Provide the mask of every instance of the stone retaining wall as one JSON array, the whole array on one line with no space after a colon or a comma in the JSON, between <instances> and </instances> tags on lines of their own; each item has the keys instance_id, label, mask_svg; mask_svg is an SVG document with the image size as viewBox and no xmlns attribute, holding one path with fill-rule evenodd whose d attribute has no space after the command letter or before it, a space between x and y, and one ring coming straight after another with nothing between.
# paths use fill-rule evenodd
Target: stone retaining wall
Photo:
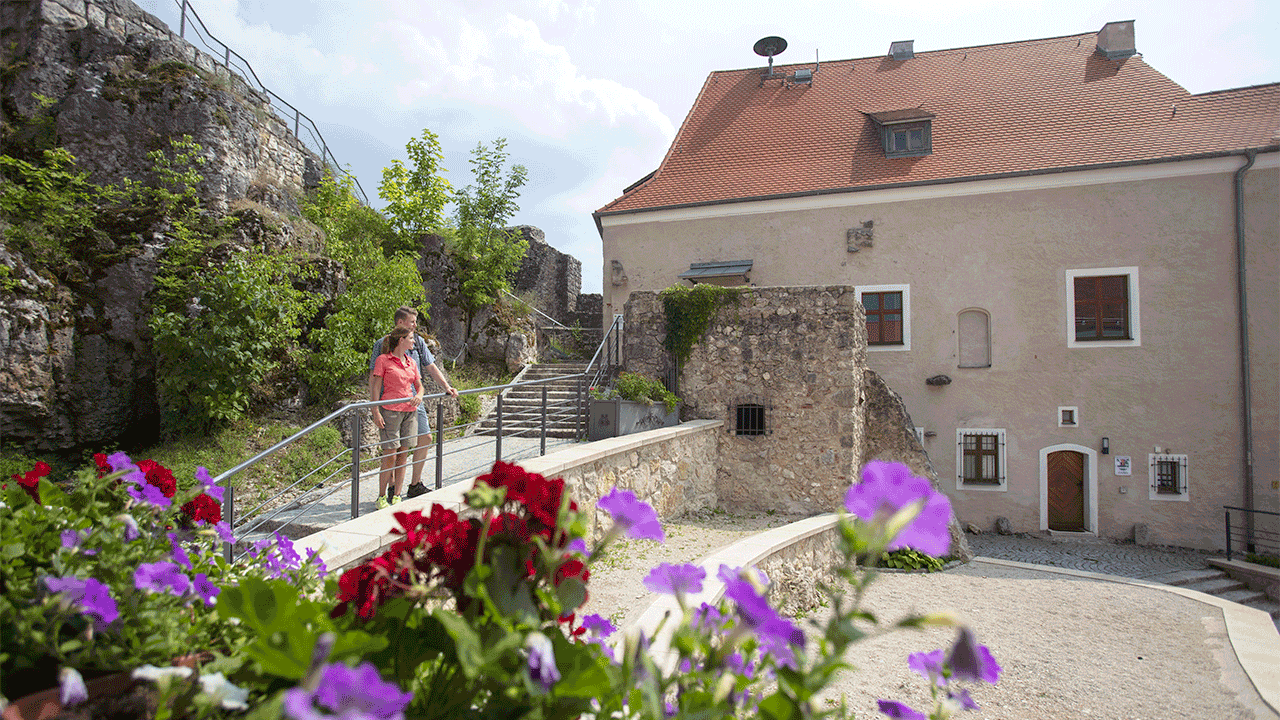
<instances>
[{"instance_id":1,"label":"stone retaining wall","mask_svg":"<svg viewBox=\"0 0 1280 720\"><path fill-rule=\"evenodd\" d=\"M550 477L563 477L597 539L610 523L607 513L596 514L594 503L614 486L630 490L654 507L661 518L675 518L692 511L716 508L717 500L715 495L716 439L722 423L715 421L698 421L573 447L549 455L519 462L526 470ZM466 508L463 496L472 484L461 482L371 513L295 541L299 552L315 548L331 571L340 571L386 550L397 538L392 532L395 512L427 511L433 503L461 512Z\"/></svg>"}]
</instances>

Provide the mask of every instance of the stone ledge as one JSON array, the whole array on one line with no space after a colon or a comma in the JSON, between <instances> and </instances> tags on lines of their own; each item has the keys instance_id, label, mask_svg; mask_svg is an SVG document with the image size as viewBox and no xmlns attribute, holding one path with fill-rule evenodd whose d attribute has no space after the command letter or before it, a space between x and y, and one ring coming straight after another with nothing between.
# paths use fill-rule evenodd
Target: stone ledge
<instances>
[{"instance_id":1,"label":"stone ledge","mask_svg":"<svg viewBox=\"0 0 1280 720\"><path fill-rule=\"evenodd\" d=\"M634 450L659 442L701 432L707 432L723 426L724 420L695 420L668 428L662 428L596 441L523 462L522 467L531 472L536 472L545 476L559 475L571 469L615 455Z\"/></svg>"},{"instance_id":2,"label":"stone ledge","mask_svg":"<svg viewBox=\"0 0 1280 720\"><path fill-rule=\"evenodd\" d=\"M1263 591L1272 601L1280 602L1280 569L1239 560L1227 560L1219 558L1211 558L1206 561L1211 565L1225 572L1234 579L1243 582L1251 588Z\"/></svg>"}]
</instances>

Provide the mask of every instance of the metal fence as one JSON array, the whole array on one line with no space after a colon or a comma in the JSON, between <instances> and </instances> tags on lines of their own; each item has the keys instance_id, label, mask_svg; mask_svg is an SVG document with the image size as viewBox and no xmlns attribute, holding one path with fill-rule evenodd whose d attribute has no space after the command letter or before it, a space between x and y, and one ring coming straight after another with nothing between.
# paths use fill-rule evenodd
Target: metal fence
<instances>
[{"instance_id":1,"label":"metal fence","mask_svg":"<svg viewBox=\"0 0 1280 720\"><path fill-rule=\"evenodd\" d=\"M1230 562L1233 552L1233 546L1238 554L1243 547L1243 552L1280 556L1280 530L1258 527L1267 523L1269 517L1277 519L1269 522L1272 528L1280 528L1280 513L1260 510L1254 510L1224 505L1225 519L1226 558ZM1232 516L1233 510L1237 513L1234 526Z\"/></svg>"},{"instance_id":2,"label":"metal fence","mask_svg":"<svg viewBox=\"0 0 1280 720\"><path fill-rule=\"evenodd\" d=\"M240 538L269 529L277 530L295 522L316 505L338 492L349 482L351 519L360 515L360 480L372 472L392 472L402 468L408 472L412 463L412 451L406 454L404 462L397 464L393 460L384 467L383 461L396 456L398 448L363 442L365 420L372 408L411 401L410 397L347 404L289 437L215 477L212 481L225 487L224 517ZM618 316L582 373L459 391L459 395L498 392L494 460L503 460L502 438L523 437L540 437L540 454L545 454L549 423L562 418L572 419L578 440L586 438L586 388L605 382L621 365L622 319ZM347 423L350 439L349 445L315 468L309 470L274 496L245 511L237 512L233 481L240 473L282 450L306 438L318 429L336 423ZM541 386L540 421L537 426L514 430L504 429L504 394L513 388ZM446 449L446 435L462 435L485 420L481 418L471 423L445 428L443 405L438 403L436 410L435 432L434 485L438 489L443 486L446 458L469 450L453 442L454 447ZM571 381L577 390L569 400L548 400L547 385L564 381ZM306 504L293 505L282 502L282 497L295 491L309 498ZM478 474L490 466L486 463L475 467L453 469L456 473ZM229 561L243 555L245 548L237 555L231 544L226 544L223 552ZM427 395L424 399L444 399L446 394Z\"/></svg>"},{"instance_id":3,"label":"metal fence","mask_svg":"<svg viewBox=\"0 0 1280 720\"><path fill-rule=\"evenodd\" d=\"M272 109L289 127L290 123L294 136L306 147L317 154L328 166L335 177L342 175L350 178L362 202L368 206L369 201L357 178L342 167L328 147L320 131L312 119L263 84L247 60L215 37L209 31L188 0L174 0L180 7L180 36L199 49L199 44L212 57L216 66L221 62L220 66L226 70L230 79L238 79L248 88L263 94L269 99ZM187 37L187 30L191 30L191 38Z\"/></svg>"}]
</instances>

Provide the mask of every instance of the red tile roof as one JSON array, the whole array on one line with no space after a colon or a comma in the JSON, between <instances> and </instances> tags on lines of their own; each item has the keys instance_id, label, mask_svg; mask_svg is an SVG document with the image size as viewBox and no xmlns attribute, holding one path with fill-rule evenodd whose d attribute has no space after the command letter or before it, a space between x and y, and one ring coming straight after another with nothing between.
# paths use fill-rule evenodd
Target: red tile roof
<instances>
[{"instance_id":1,"label":"red tile roof","mask_svg":"<svg viewBox=\"0 0 1280 720\"><path fill-rule=\"evenodd\" d=\"M1230 152L1250 148L1275 148L1280 142L1280 83L1193 95L1144 63L1140 55L1113 61L1096 51L1097 32L1065 37L919 53L907 60L878 57L822 63L811 85L783 86L782 80L761 80L762 68L712 72L663 161L653 176L597 211L602 215L749 198L761 198L1133 162ZM886 159L878 128L869 114L915 109L932 112L932 155ZM774 71L787 74L813 65L777 66Z\"/></svg>"}]
</instances>

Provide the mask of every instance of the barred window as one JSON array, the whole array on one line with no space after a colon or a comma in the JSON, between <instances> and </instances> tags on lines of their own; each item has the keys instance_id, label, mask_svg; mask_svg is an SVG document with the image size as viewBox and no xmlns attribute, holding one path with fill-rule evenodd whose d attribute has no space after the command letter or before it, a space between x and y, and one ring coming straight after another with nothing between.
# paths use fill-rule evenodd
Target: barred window
<instances>
[{"instance_id":1,"label":"barred window","mask_svg":"<svg viewBox=\"0 0 1280 720\"><path fill-rule=\"evenodd\" d=\"M1149 456L1150 472L1150 490L1149 495L1151 499L1185 500L1188 496L1188 459L1187 455L1169 454L1153 454Z\"/></svg>"},{"instance_id":2,"label":"barred window","mask_svg":"<svg viewBox=\"0 0 1280 720\"><path fill-rule=\"evenodd\" d=\"M1006 469L1007 465L1005 435L1004 429L988 428L957 428L957 456L956 460L957 482L957 489L1003 489L1006 484Z\"/></svg>"},{"instance_id":3,"label":"barred window","mask_svg":"<svg viewBox=\"0 0 1280 720\"><path fill-rule=\"evenodd\" d=\"M752 403L746 403L735 406L735 412L736 416L735 435L742 436L757 436L766 434L765 409L763 405Z\"/></svg>"}]
</instances>

